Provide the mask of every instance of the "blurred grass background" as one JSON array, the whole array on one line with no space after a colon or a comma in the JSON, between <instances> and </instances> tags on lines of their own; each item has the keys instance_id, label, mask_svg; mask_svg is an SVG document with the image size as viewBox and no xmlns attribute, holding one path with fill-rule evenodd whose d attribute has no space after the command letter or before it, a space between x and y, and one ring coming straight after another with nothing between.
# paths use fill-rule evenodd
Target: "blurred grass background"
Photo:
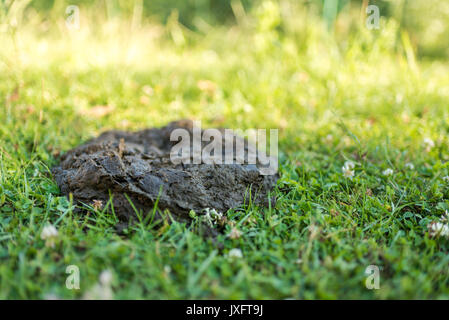
<instances>
[{"instance_id":1,"label":"blurred grass background","mask_svg":"<svg viewBox=\"0 0 449 320\"><path fill-rule=\"evenodd\" d=\"M101 114L107 118L106 125L127 127L139 119L141 125L158 124L180 117L198 117L206 121L226 121L227 125L248 126L256 124L288 130L314 124L325 115L334 118L355 114L368 118L380 114L397 116L399 111L419 113L433 101L436 83L447 80L449 5L438 1L371 1L381 9L380 30L368 30L365 25L367 1L212 1L208 0L170 1L26 1L3 1L1 10L2 50L0 54L2 76L11 80L2 82L4 92L10 93L22 88L28 100L16 108L33 106L34 96L41 96L40 109L50 108L62 113L89 114L88 109L97 106L106 106ZM66 6L78 4L80 12L80 30L69 30L66 25ZM96 117L95 116L83 117L81 121L90 121ZM383 89L394 86L394 95ZM413 106L406 102L413 98ZM105 124L94 119L99 126Z\"/></svg>"},{"instance_id":2,"label":"blurred grass background","mask_svg":"<svg viewBox=\"0 0 449 320\"><path fill-rule=\"evenodd\" d=\"M449 189L441 177L448 175L449 91L449 2L432 0L365 1L224 0L84 1L0 1L0 195L0 296L17 298L82 297L104 268L116 270L115 298L447 298L449 294L448 243L426 237L426 225L449 208ZM228 216L238 222L245 234L238 240L220 237L225 253L234 247L241 247L245 258L238 263L230 262L214 246L187 228L176 223L152 232L133 231L124 240L114 232L114 222L109 215L72 216L70 203L60 193L47 171L58 161L58 155L109 128L137 130L184 118L202 119L203 125L236 128L280 128L281 172L279 199L276 210L237 211ZM38 234L47 221L56 225L61 235L60 246L53 250L45 247ZM78 264L83 271L81 292L65 290L65 265ZM370 264L385 266L380 290L366 290L364 268ZM380 6L380 29L366 29L366 7L371 4ZM68 4L79 6L80 29L69 29L66 24ZM340 173L345 159L358 162L355 179L347 180ZM435 146L429 153L423 150L423 138L433 139ZM381 175L382 170L394 168L394 180ZM253 224L240 223L248 213L257 221ZM414 162L415 171L405 171L404 164Z\"/></svg>"},{"instance_id":3,"label":"blurred grass background","mask_svg":"<svg viewBox=\"0 0 449 320\"><path fill-rule=\"evenodd\" d=\"M364 16L364 9L369 5L375 5L379 7L382 17L395 20L399 29L407 31L410 35L412 44L420 57L447 57L448 53L447 43L442 38L449 34L448 22L449 18L449 3L435 0L425 1L417 0L372 0L300 0L298 1L280 1L284 10L287 2L303 13L298 15L298 10L289 12L291 20L296 20L292 15L297 15L297 19L303 18L304 14L313 14L322 16L328 25L335 31L335 35L347 37L349 33L354 31L353 25L358 15ZM92 1L82 0L68 1L46 0L31 0L27 6L26 11L33 15L39 15L44 21L54 21L61 18L61 10L69 5L76 5L87 11L95 11L96 17L103 16L108 19L120 18L125 19L131 18L148 20L166 25L174 15L181 24L195 31L203 30L207 25L217 26L225 24L229 25L237 23L239 13L250 12L264 1L255 0L188 0L184 1L172 0L131 1L119 0ZM4 12L12 1L3 1ZM287 31L285 23L280 23L279 30ZM17 12L20 16L23 12Z\"/></svg>"}]
</instances>

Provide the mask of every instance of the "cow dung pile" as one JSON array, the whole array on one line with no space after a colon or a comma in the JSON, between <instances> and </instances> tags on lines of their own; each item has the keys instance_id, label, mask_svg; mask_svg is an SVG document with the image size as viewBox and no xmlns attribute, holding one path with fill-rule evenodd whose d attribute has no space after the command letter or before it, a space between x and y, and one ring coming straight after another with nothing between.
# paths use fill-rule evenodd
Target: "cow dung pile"
<instances>
[{"instance_id":1,"label":"cow dung pile","mask_svg":"<svg viewBox=\"0 0 449 320\"><path fill-rule=\"evenodd\" d=\"M170 158L170 151L178 142L169 140L173 129L182 128L191 133L193 129L192 122L188 120L181 120L160 128L151 128L136 132L108 131L82 145L75 148L62 155L60 164L51 170L62 193L68 196L71 193L76 204L80 206L99 204L106 204L112 196L115 213L122 222L135 218L135 209L145 214L152 211L157 201L157 208L163 210L168 209L173 217L180 219L187 218L191 209L200 214L208 208L221 212L247 204L250 200L260 206L266 206L275 199L268 196L276 183L277 175L262 175L257 165L244 163L222 164L196 164L174 163ZM252 152L251 145L245 144L245 153Z\"/></svg>"}]
</instances>

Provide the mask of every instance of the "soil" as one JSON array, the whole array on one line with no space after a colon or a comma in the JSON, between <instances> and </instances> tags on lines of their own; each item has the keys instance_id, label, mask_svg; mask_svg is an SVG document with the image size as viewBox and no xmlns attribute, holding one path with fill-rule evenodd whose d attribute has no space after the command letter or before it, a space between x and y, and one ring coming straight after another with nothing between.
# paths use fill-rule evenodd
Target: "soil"
<instances>
[{"instance_id":1,"label":"soil","mask_svg":"<svg viewBox=\"0 0 449 320\"><path fill-rule=\"evenodd\" d=\"M188 120L173 122L162 128L151 128L136 132L108 131L96 138L62 155L60 164L51 170L60 189L67 197L71 192L76 205L106 204L112 195L115 214L123 221L135 218L135 209L141 210L144 215L151 211L157 200L157 209L168 209L174 218L187 219L191 210L201 214L207 207L223 213L232 208L240 207L250 200L258 205L267 206L269 202L268 193L275 185L279 175L261 175L257 165L244 163L222 164L174 164L170 159L170 151L177 141L170 141L170 133L177 128L183 128L192 133L192 122ZM245 139L245 156L254 149ZM276 199L270 198L273 206ZM235 135L234 139L243 139ZM225 151L224 141L221 142Z\"/></svg>"}]
</instances>

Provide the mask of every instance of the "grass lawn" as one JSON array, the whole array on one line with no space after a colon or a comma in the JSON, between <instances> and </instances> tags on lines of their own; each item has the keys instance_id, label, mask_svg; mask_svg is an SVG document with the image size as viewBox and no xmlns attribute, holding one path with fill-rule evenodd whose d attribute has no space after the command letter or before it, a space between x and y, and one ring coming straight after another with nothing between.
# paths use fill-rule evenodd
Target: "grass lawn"
<instances>
[{"instance_id":1,"label":"grass lawn","mask_svg":"<svg viewBox=\"0 0 449 320\"><path fill-rule=\"evenodd\" d=\"M107 294L116 299L334 299L449 298L449 237L429 235L428 224L439 221L449 207L449 100L449 63L446 59L430 60L417 56L408 35L392 20L382 18L379 30L367 30L357 14L347 16L337 30L328 30L316 13L269 2L252 11L242 13L234 26L214 26L203 23L197 32L186 29L172 15L166 26L152 22L132 23L130 19L95 17L95 10L82 10L80 30L68 30L63 16L48 21L34 14L0 33L0 299L85 298L105 297L100 275L112 275ZM272 208L242 207L225 213L231 222L215 243L195 232L196 218L190 224L165 221L156 226L143 223L130 224L122 236L115 231L116 219L109 209L75 215L71 202L59 190L49 170L59 162L57 156L108 129L136 130L165 124L183 118L202 120L203 127L254 128L279 128L280 178L276 190L277 203ZM80 270L80 290L66 289L66 267L75 264ZM367 290L365 269L372 264L380 268L379 290ZM59 232L54 248L46 246L40 235L46 224L53 224ZM235 240L228 236L233 222L243 235ZM354 176L342 169L346 161L354 162ZM230 258L227 253L234 248L241 249L242 257Z\"/></svg>"}]
</instances>

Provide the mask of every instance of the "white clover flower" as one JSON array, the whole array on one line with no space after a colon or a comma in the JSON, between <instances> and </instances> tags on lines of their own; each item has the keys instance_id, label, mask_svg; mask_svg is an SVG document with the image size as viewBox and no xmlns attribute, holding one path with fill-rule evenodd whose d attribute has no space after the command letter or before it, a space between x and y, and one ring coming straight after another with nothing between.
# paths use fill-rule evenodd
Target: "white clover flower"
<instances>
[{"instance_id":1,"label":"white clover flower","mask_svg":"<svg viewBox=\"0 0 449 320\"><path fill-rule=\"evenodd\" d=\"M113 276L112 272L109 270L105 270L100 273L99 277L99 281L95 285L85 292L83 296L83 300L109 300L113 299L113 291L111 287L111 284Z\"/></svg>"},{"instance_id":2,"label":"white clover flower","mask_svg":"<svg viewBox=\"0 0 449 320\"><path fill-rule=\"evenodd\" d=\"M381 173L385 176L390 176L395 172L390 168L388 168Z\"/></svg>"},{"instance_id":3,"label":"white clover flower","mask_svg":"<svg viewBox=\"0 0 449 320\"><path fill-rule=\"evenodd\" d=\"M169 265L165 265L164 268L164 272L165 274L169 274L172 270L170 266Z\"/></svg>"},{"instance_id":4,"label":"white clover flower","mask_svg":"<svg viewBox=\"0 0 449 320\"><path fill-rule=\"evenodd\" d=\"M228 256L230 258L242 258L243 256L241 249L237 248L234 248L229 251Z\"/></svg>"},{"instance_id":5,"label":"white clover flower","mask_svg":"<svg viewBox=\"0 0 449 320\"><path fill-rule=\"evenodd\" d=\"M241 237L242 233L241 231L234 227L235 228L232 228L229 234L229 238L233 239L237 239Z\"/></svg>"},{"instance_id":6,"label":"white clover flower","mask_svg":"<svg viewBox=\"0 0 449 320\"><path fill-rule=\"evenodd\" d=\"M205 211L206 211L205 215L204 215L207 222L212 225L212 224L216 224L218 220L222 219L223 215L222 213L218 212L214 209L206 208Z\"/></svg>"},{"instance_id":7,"label":"white clover flower","mask_svg":"<svg viewBox=\"0 0 449 320\"><path fill-rule=\"evenodd\" d=\"M111 283L113 276L112 272L109 270L106 270L102 271L99 277L99 281L103 286L107 286Z\"/></svg>"},{"instance_id":8,"label":"white clover flower","mask_svg":"<svg viewBox=\"0 0 449 320\"><path fill-rule=\"evenodd\" d=\"M355 164L351 161L347 161L343 164L345 165L342 167L343 176L346 178L350 178L351 180L353 176L354 178L354 172Z\"/></svg>"},{"instance_id":9,"label":"white clover flower","mask_svg":"<svg viewBox=\"0 0 449 320\"><path fill-rule=\"evenodd\" d=\"M426 152L430 152L430 151L435 145L434 141L432 139L428 138L424 138L423 140L423 144L425 148Z\"/></svg>"},{"instance_id":10,"label":"white clover flower","mask_svg":"<svg viewBox=\"0 0 449 320\"><path fill-rule=\"evenodd\" d=\"M413 163L406 163L405 166L405 168L410 170L414 170L414 166Z\"/></svg>"},{"instance_id":11,"label":"white clover flower","mask_svg":"<svg viewBox=\"0 0 449 320\"><path fill-rule=\"evenodd\" d=\"M344 163L344 167L351 169L354 169L355 167L355 163L351 161L347 161Z\"/></svg>"},{"instance_id":12,"label":"white clover flower","mask_svg":"<svg viewBox=\"0 0 449 320\"><path fill-rule=\"evenodd\" d=\"M345 167L342 167L343 175L346 179L347 178L353 179L351 178L354 177L354 170L349 169Z\"/></svg>"},{"instance_id":13,"label":"white clover flower","mask_svg":"<svg viewBox=\"0 0 449 320\"><path fill-rule=\"evenodd\" d=\"M100 200L93 200L92 206L94 210L98 211L102 209L103 207L103 202Z\"/></svg>"},{"instance_id":14,"label":"white clover flower","mask_svg":"<svg viewBox=\"0 0 449 320\"><path fill-rule=\"evenodd\" d=\"M437 236L444 236L449 237L449 226L446 224L439 222L430 222L427 227L429 232L430 236L434 237Z\"/></svg>"},{"instance_id":15,"label":"white clover flower","mask_svg":"<svg viewBox=\"0 0 449 320\"><path fill-rule=\"evenodd\" d=\"M42 240L45 240L45 246L48 247L54 248L56 241L56 240L58 236L58 232L56 228L52 225L48 225L43 228L40 236Z\"/></svg>"}]
</instances>

